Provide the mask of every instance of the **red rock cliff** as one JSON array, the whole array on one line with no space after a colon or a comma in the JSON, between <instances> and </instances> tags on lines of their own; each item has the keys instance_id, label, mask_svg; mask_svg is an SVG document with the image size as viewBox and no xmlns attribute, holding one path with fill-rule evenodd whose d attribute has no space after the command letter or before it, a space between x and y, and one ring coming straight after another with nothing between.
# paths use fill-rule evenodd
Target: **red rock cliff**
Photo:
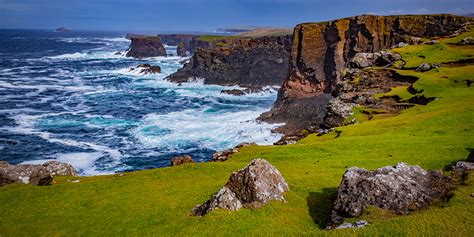
<instances>
[{"instance_id":1,"label":"red rock cliff","mask_svg":"<svg viewBox=\"0 0 474 237\"><path fill-rule=\"evenodd\" d=\"M271 122L286 122L286 129L295 131L310 126L318 126L324 117L326 106L331 97L335 84L347 62L358 52L374 52L391 47L401 42L409 42L412 37L423 37L446 36L453 34L465 25L469 18L443 14L445 15L429 15L379 16L366 15L347 18L321 23L306 23L295 26L293 37L293 42L288 75L279 92L278 98L271 111L262 115L260 119Z\"/></svg>"}]
</instances>

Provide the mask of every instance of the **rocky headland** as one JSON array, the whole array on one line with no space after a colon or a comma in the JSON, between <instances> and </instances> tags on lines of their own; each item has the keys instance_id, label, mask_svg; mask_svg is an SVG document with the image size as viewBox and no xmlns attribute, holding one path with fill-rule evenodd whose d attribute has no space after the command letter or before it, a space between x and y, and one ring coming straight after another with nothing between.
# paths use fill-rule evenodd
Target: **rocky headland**
<instances>
[{"instance_id":1,"label":"rocky headland","mask_svg":"<svg viewBox=\"0 0 474 237\"><path fill-rule=\"evenodd\" d=\"M295 133L302 130L316 131L324 124L330 101L338 94L338 83L348 76L347 69L351 60L359 53L373 53L396 46L401 43L408 44L419 38L441 37L455 35L463 31L472 20L472 18L444 14L436 15L377 16L365 15L318 23L306 23L295 26L288 73L286 78L279 92L278 98L271 110L260 117L263 121L287 124L279 130L287 134ZM371 59L368 66L377 65L376 59ZM377 73L388 74L394 74L386 71ZM352 64L354 69L362 66ZM361 72L363 74L372 72Z\"/></svg>"},{"instance_id":2,"label":"rocky headland","mask_svg":"<svg viewBox=\"0 0 474 237\"><path fill-rule=\"evenodd\" d=\"M233 85L238 85L243 87L260 89L265 86L280 86L287 75L292 42L290 35L284 35L280 36L270 36L251 38L230 38L212 42L213 46L205 47L198 47L196 51L188 63L185 64L183 68L168 77L168 80L179 83L185 82L199 78L203 78L205 84L214 84L230 86Z\"/></svg>"}]
</instances>

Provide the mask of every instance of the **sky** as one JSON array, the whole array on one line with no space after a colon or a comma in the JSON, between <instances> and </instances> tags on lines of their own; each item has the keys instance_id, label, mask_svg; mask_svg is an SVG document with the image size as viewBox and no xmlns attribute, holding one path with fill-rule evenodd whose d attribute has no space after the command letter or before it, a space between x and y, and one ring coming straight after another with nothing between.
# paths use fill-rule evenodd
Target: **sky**
<instances>
[{"instance_id":1,"label":"sky","mask_svg":"<svg viewBox=\"0 0 474 237\"><path fill-rule=\"evenodd\" d=\"M31 29L52 29L62 26L75 30L97 30L139 32L157 32L212 31L220 27L236 27L255 26L278 27L292 27L299 23L323 21L363 14L391 15L400 14L452 13L459 14L474 13L474 0L329 0L0 0L0 28Z\"/></svg>"}]
</instances>

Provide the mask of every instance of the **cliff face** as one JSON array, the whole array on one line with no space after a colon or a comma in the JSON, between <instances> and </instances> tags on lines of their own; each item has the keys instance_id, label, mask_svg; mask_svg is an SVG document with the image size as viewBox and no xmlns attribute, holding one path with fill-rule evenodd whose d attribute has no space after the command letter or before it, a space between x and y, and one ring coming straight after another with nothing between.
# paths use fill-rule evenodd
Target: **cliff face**
<instances>
[{"instance_id":1,"label":"cliff face","mask_svg":"<svg viewBox=\"0 0 474 237\"><path fill-rule=\"evenodd\" d=\"M331 95L345 65L357 52L374 52L391 47L401 42L410 42L412 37L423 37L446 36L453 34L462 27L470 18L448 15L404 16L380 16L364 15L321 23L308 23L297 25L294 30L293 37L293 42L289 67L288 75L279 92L278 98L272 110L262 115L260 119L271 122L287 122L287 130L294 130L303 129L309 126L317 126L322 123L328 102L332 97Z\"/></svg>"},{"instance_id":2,"label":"cliff face","mask_svg":"<svg viewBox=\"0 0 474 237\"><path fill-rule=\"evenodd\" d=\"M163 56L167 56L166 51L159 37L149 36L130 36L131 44L126 56L128 57L141 58L152 57Z\"/></svg>"},{"instance_id":3,"label":"cliff face","mask_svg":"<svg viewBox=\"0 0 474 237\"><path fill-rule=\"evenodd\" d=\"M234 38L213 42L214 46L210 46L207 48L198 47L190 61L182 69L168 77L168 80L176 82L185 82L193 78L204 78L204 84L235 85L258 89L264 86L271 85L275 85L280 86L287 75L291 48L291 35L284 36L271 36L255 38Z\"/></svg>"}]
</instances>

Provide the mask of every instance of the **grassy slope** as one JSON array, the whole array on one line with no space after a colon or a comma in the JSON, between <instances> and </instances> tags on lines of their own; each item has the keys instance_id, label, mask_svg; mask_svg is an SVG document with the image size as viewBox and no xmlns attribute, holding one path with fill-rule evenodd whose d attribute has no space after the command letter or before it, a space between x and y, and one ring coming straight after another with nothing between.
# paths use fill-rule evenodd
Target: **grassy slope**
<instances>
[{"instance_id":1,"label":"grassy slope","mask_svg":"<svg viewBox=\"0 0 474 237\"><path fill-rule=\"evenodd\" d=\"M425 95L440 98L425 106L415 106L394 117L373 120L337 129L342 132L338 138L332 133L319 137L312 135L295 145L283 146L248 147L224 163L205 163L128 173L123 176L80 177L81 183L69 183L66 177L55 178L54 184L46 187L37 187L25 185L12 185L0 188L0 236L37 235L144 235L206 235L210 236L247 235L328 235L332 236L363 235L381 235L474 236L474 198L470 197L474 190L474 174L465 186L460 186L447 204L434 206L407 216L395 216L379 210L372 210L363 217L374 223L364 229L325 231L321 229L327 221L332 202L342 175L348 167L355 166L371 169L403 161L431 169L441 169L447 164L467 157L466 148L474 147L474 88L468 88L462 80L474 78L474 65L455 68L442 68L423 73L400 69L401 74L417 75L421 78L414 86L418 89L423 89ZM190 211L195 205L203 202L223 185L232 171L242 168L255 157L266 158L279 169L288 182L291 190L286 194L287 203L273 202L259 209L248 209L235 212L217 211L205 217L190 217ZM400 49L411 65L419 57L410 57L414 52L425 54L430 62L459 59L474 54L472 46L454 46L442 44L447 51L433 50L417 51L419 46Z\"/></svg>"}]
</instances>

